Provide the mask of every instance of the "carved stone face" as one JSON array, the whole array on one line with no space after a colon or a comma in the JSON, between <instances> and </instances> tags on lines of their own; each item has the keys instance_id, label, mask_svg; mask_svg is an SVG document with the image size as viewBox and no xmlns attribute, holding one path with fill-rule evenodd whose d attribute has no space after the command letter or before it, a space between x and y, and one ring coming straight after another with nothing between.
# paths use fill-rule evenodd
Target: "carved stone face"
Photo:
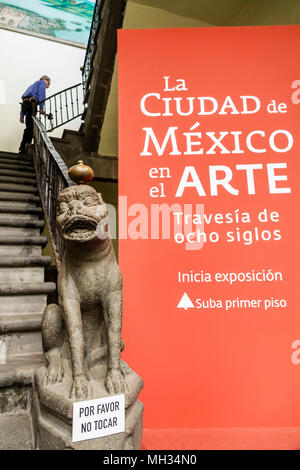
<instances>
[{"instance_id":1,"label":"carved stone face","mask_svg":"<svg viewBox=\"0 0 300 470\"><path fill-rule=\"evenodd\" d=\"M59 195L56 205L56 221L58 230L61 236L65 241L86 242L98 238L103 239L107 238L108 224L108 216L106 206L102 199L101 195L92 187L86 185L70 186L63 190Z\"/></svg>"}]
</instances>

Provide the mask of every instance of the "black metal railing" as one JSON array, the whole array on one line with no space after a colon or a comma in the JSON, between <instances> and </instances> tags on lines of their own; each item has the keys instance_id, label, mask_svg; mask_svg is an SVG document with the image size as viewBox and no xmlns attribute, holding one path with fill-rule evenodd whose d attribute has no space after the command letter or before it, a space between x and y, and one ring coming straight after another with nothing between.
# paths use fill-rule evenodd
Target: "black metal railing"
<instances>
[{"instance_id":1,"label":"black metal railing","mask_svg":"<svg viewBox=\"0 0 300 470\"><path fill-rule=\"evenodd\" d=\"M37 180L44 213L49 230L49 234L57 267L59 269L63 254L64 249L64 245L58 233L56 226L56 202L60 191L65 188L74 184L70 179L68 175L68 169L60 156L54 147L42 123L35 116L34 121L34 161Z\"/></svg>"},{"instance_id":2,"label":"black metal railing","mask_svg":"<svg viewBox=\"0 0 300 470\"><path fill-rule=\"evenodd\" d=\"M97 46L97 37L99 29L101 25L101 12L103 4L103 0L96 0L92 22L90 32L84 63L82 71L83 83L83 92L85 93L87 89L88 85L90 72L92 67L93 59L94 54Z\"/></svg>"},{"instance_id":3,"label":"black metal railing","mask_svg":"<svg viewBox=\"0 0 300 470\"><path fill-rule=\"evenodd\" d=\"M71 87L65 89L47 98L39 104L44 103L44 114L39 113L39 118L47 132L50 132L82 115L84 110L83 99L83 90L82 83L79 83Z\"/></svg>"}]
</instances>

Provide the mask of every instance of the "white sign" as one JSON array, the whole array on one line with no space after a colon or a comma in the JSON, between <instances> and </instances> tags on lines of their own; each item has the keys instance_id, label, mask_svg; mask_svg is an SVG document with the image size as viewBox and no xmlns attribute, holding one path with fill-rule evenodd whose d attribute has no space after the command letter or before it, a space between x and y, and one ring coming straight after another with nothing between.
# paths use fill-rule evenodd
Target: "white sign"
<instances>
[{"instance_id":1,"label":"white sign","mask_svg":"<svg viewBox=\"0 0 300 470\"><path fill-rule=\"evenodd\" d=\"M73 416L72 441L75 442L102 437L115 434L120 433L125 431L125 395L116 395L113 396L78 402L73 403Z\"/></svg>"}]
</instances>

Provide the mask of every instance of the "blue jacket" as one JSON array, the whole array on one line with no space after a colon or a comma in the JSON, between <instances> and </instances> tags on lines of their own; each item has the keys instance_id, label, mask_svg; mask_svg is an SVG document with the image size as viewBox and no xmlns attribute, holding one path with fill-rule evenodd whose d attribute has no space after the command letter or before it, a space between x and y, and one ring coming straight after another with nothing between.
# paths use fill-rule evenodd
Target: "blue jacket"
<instances>
[{"instance_id":1,"label":"blue jacket","mask_svg":"<svg viewBox=\"0 0 300 470\"><path fill-rule=\"evenodd\" d=\"M34 97L38 100L38 102L44 101L46 97L46 83L42 80L38 80L28 87L27 89L22 96L22 100L24 98L33 96ZM43 110L44 108L44 103L40 103L40 109ZM21 110L20 115L21 117L25 117Z\"/></svg>"}]
</instances>

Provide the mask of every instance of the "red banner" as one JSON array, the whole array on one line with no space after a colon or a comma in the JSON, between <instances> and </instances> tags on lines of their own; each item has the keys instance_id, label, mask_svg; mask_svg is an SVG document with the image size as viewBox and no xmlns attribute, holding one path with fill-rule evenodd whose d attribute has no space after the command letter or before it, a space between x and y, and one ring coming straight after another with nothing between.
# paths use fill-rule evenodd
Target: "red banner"
<instances>
[{"instance_id":1,"label":"red banner","mask_svg":"<svg viewBox=\"0 0 300 470\"><path fill-rule=\"evenodd\" d=\"M270 27L169 29L155 30L119 30L119 212L120 264L124 279L124 322L125 358L144 379L145 385L141 398L145 405L144 428L196 428L215 427L300 426L300 317L298 293L300 282L298 267L300 234L298 212L300 204L299 172L300 168L300 58L296 52L300 43L300 26L276 26Z\"/></svg>"}]
</instances>

